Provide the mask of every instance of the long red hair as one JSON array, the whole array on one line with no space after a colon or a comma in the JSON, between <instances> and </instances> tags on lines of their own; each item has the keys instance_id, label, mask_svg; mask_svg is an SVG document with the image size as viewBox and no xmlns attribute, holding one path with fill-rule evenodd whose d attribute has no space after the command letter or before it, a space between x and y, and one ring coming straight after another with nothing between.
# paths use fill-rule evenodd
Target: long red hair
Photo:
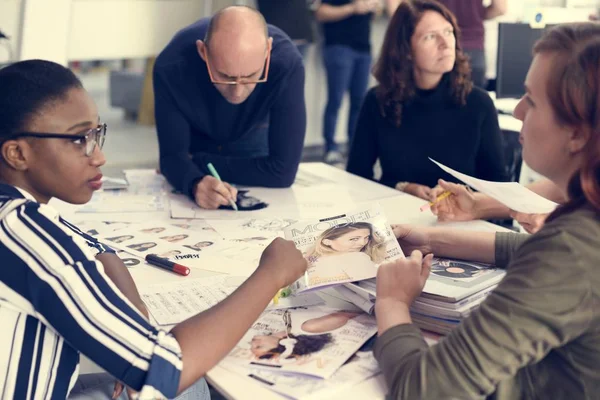
<instances>
[{"instance_id":1,"label":"long red hair","mask_svg":"<svg viewBox=\"0 0 600 400\"><path fill-rule=\"evenodd\" d=\"M587 202L600 213L600 24L591 22L559 25L549 30L535 45L533 50L534 54L547 54L556 55L551 73L547 83L547 91L552 108L559 123L572 127L587 135L589 139L583 150L583 162L579 171L574 174L569 183L568 190L570 201L555 212L551 219Z\"/></svg>"}]
</instances>

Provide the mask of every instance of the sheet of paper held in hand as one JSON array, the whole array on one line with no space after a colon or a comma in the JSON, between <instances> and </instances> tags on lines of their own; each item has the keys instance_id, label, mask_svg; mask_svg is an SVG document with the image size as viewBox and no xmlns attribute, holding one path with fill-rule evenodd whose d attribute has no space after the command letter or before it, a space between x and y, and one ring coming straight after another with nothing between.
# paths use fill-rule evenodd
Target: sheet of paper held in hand
<instances>
[{"instance_id":1,"label":"sheet of paper held in hand","mask_svg":"<svg viewBox=\"0 0 600 400\"><path fill-rule=\"evenodd\" d=\"M430 160L446 172L482 193L487 195L513 210L519 212L531 214L541 214L551 212L559 205L535 193L524 186L516 182L495 182L478 179L452 169L430 158Z\"/></svg>"},{"instance_id":2,"label":"sheet of paper held in hand","mask_svg":"<svg viewBox=\"0 0 600 400\"><path fill-rule=\"evenodd\" d=\"M245 281L246 277L220 275L212 277L193 280L184 282L180 281L142 286L139 288L140 296L159 325L170 325L179 323L196 314L214 306L228 296ZM270 304L267 309L280 309L294 307L304 307L323 304L323 300L315 294L311 293L279 299L278 305Z\"/></svg>"}]
</instances>

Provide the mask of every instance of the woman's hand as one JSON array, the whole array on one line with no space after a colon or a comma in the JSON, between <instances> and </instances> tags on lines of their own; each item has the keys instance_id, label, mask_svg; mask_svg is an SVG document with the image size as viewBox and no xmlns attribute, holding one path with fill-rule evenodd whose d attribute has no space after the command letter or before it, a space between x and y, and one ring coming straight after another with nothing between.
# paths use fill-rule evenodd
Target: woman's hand
<instances>
[{"instance_id":1,"label":"woman's hand","mask_svg":"<svg viewBox=\"0 0 600 400\"><path fill-rule=\"evenodd\" d=\"M424 185L413 183L409 183L402 191L425 200L431 201L432 197L432 188Z\"/></svg>"},{"instance_id":2,"label":"woman's hand","mask_svg":"<svg viewBox=\"0 0 600 400\"><path fill-rule=\"evenodd\" d=\"M427 254L432 252L430 241L430 237L427 228L411 226L409 225L391 225L392 229L397 239L400 246L405 253L410 253L418 249L422 254Z\"/></svg>"},{"instance_id":3,"label":"woman's hand","mask_svg":"<svg viewBox=\"0 0 600 400\"><path fill-rule=\"evenodd\" d=\"M511 210L509 214L511 218L515 219L527 232L533 234L540 230L549 214L529 214L518 212Z\"/></svg>"},{"instance_id":4,"label":"woman's hand","mask_svg":"<svg viewBox=\"0 0 600 400\"><path fill-rule=\"evenodd\" d=\"M439 221L466 221L478 219L477 206L476 199L474 195L467 186L447 182L440 179L439 184L433 191L432 195L434 199L445 191L449 191L453 194L432 205L431 208L432 213L437 216Z\"/></svg>"},{"instance_id":5,"label":"woman's hand","mask_svg":"<svg viewBox=\"0 0 600 400\"><path fill-rule=\"evenodd\" d=\"M398 260L381 265L378 270L376 284L376 290L377 294L376 303L391 305L403 305L410 306L416 297L420 295L429 275L431 267L432 253L424 257L420 251L416 250L407 258Z\"/></svg>"}]
</instances>

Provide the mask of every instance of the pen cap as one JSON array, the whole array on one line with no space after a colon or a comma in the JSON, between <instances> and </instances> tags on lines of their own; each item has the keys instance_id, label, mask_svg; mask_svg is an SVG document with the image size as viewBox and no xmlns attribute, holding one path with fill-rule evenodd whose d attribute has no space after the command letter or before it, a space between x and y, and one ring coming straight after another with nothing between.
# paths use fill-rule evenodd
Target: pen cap
<instances>
[{"instance_id":1,"label":"pen cap","mask_svg":"<svg viewBox=\"0 0 600 400\"><path fill-rule=\"evenodd\" d=\"M184 275L186 276L190 274L190 269L187 267L175 263L173 266L173 271L182 275Z\"/></svg>"}]
</instances>

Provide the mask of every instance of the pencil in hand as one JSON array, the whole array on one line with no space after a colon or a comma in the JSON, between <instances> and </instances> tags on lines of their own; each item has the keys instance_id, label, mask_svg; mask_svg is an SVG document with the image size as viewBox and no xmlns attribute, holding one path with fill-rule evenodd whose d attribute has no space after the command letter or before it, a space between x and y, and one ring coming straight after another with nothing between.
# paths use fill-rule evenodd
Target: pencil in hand
<instances>
[{"instance_id":1,"label":"pencil in hand","mask_svg":"<svg viewBox=\"0 0 600 400\"><path fill-rule=\"evenodd\" d=\"M222 182L222 181L218 173L212 163L208 163L207 166L208 169L213 177ZM235 211L238 211L238 208L234 200L235 199L230 198L228 199L230 204Z\"/></svg>"},{"instance_id":2,"label":"pencil in hand","mask_svg":"<svg viewBox=\"0 0 600 400\"><path fill-rule=\"evenodd\" d=\"M444 191L443 193L438 196L437 197L434 201L428 203L420 207L420 211L422 212L428 209L435 204L448 197L453 194L452 192L448 191Z\"/></svg>"}]
</instances>

